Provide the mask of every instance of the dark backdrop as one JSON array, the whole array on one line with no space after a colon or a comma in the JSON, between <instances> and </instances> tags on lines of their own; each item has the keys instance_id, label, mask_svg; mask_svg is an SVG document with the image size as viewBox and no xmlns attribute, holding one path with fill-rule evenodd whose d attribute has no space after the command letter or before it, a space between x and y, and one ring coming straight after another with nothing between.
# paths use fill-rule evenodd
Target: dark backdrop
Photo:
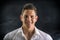
<instances>
[{"instance_id":1,"label":"dark backdrop","mask_svg":"<svg viewBox=\"0 0 60 40\"><path fill-rule=\"evenodd\" d=\"M38 13L39 18L37 23L36 24L37 28L51 35L54 40L60 40L60 25L59 27L60 23L60 15L59 14L60 10L59 1L49 1L51 0L47 1L44 1L34 0L33 1L29 0L30 1L26 0L20 1L22 0L18 1L1 1L1 5L2 4L0 7L1 11L0 9L1 13L0 11L1 16L0 14L1 18L0 31L0 39L2 40L7 33L20 27L21 25L21 21L19 20L19 16L21 13L22 8L25 3L32 3L37 7L38 11L37 13Z\"/></svg>"}]
</instances>

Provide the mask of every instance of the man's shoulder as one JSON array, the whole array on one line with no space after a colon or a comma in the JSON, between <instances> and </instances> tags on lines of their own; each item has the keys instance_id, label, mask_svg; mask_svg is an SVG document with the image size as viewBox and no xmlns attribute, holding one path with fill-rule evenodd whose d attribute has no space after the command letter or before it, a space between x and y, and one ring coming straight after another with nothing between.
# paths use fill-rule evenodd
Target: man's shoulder
<instances>
[{"instance_id":1,"label":"man's shoulder","mask_svg":"<svg viewBox=\"0 0 60 40\"><path fill-rule=\"evenodd\" d=\"M45 38L47 40L48 39L49 40L53 40L50 34L47 33L43 31L38 29L39 32L41 36Z\"/></svg>"},{"instance_id":2,"label":"man's shoulder","mask_svg":"<svg viewBox=\"0 0 60 40\"><path fill-rule=\"evenodd\" d=\"M20 28L16 29L10 32L5 35L4 40L9 39L9 40L13 38L18 31L19 29Z\"/></svg>"},{"instance_id":3,"label":"man's shoulder","mask_svg":"<svg viewBox=\"0 0 60 40\"><path fill-rule=\"evenodd\" d=\"M43 31L38 29L39 33L43 35L47 35L47 33ZM49 35L49 34L48 33L48 35Z\"/></svg>"},{"instance_id":4,"label":"man's shoulder","mask_svg":"<svg viewBox=\"0 0 60 40\"><path fill-rule=\"evenodd\" d=\"M47 35L47 33L37 28L35 29L37 29L36 32L37 30L39 34L42 35Z\"/></svg>"},{"instance_id":5,"label":"man's shoulder","mask_svg":"<svg viewBox=\"0 0 60 40\"><path fill-rule=\"evenodd\" d=\"M12 35L16 33L17 33L18 29L16 29L6 34L7 35Z\"/></svg>"}]
</instances>

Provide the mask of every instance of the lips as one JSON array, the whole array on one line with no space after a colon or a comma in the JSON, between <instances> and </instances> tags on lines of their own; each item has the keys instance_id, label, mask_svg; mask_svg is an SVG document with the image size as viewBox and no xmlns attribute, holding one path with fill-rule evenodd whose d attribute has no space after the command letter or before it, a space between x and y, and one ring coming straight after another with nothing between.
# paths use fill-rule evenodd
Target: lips
<instances>
[{"instance_id":1,"label":"lips","mask_svg":"<svg viewBox=\"0 0 60 40\"><path fill-rule=\"evenodd\" d=\"M26 23L28 26L31 26L32 23L28 23L30 22Z\"/></svg>"},{"instance_id":2,"label":"lips","mask_svg":"<svg viewBox=\"0 0 60 40\"><path fill-rule=\"evenodd\" d=\"M31 23L26 23L29 25L31 25Z\"/></svg>"}]
</instances>

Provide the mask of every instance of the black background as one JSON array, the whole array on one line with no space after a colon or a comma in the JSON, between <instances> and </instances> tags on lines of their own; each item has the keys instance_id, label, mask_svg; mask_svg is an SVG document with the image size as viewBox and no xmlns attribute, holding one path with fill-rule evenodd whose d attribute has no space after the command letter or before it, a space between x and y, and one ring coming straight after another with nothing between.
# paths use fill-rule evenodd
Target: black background
<instances>
[{"instance_id":1,"label":"black background","mask_svg":"<svg viewBox=\"0 0 60 40\"><path fill-rule=\"evenodd\" d=\"M36 24L37 28L51 35L54 40L60 40L60 14L59 16L60 10L60 2L59 4L60 1L44 0L40 1L42 0L21 0L17 1L19 0L13 1L10 0L6 1L7 0L3 1L4 0L0 1L1 5L0 6L0 12L1 10L0 15L1 13L0 18L1 16L0 22L1 20L0 29L0 40L3 40L4 37L7 33L20 27L22 23L21 22L19 19L19 16L21 13L22 8L24 4L29 3L33 3L36 7L38 10L37 9L38 12L37 13L39 17L39 18Z\"/></svg>"}]
</instances>

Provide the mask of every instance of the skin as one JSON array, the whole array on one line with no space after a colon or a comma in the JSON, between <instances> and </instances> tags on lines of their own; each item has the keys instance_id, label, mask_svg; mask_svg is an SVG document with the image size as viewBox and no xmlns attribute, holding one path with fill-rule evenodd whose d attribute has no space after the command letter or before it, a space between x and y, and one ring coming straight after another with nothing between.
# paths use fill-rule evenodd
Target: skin
<instances>
[{"instance_id":1,"label":"skin","mask_svg":"<svg viewBox=\"0 0 60 40\"><path fill-rule=\"evenodd\" d=\"M30 39L34 33L35 29L34 31L35 27L35 23L37 22L38 15L37 17L35 10L29 10L31 9L27 10L24 10L23 15L20 15L20 19L21 19L23 25L22 26L23 31L25 35L28 39L29 40L30 40Z\"/></svg>"}]
</instances>

